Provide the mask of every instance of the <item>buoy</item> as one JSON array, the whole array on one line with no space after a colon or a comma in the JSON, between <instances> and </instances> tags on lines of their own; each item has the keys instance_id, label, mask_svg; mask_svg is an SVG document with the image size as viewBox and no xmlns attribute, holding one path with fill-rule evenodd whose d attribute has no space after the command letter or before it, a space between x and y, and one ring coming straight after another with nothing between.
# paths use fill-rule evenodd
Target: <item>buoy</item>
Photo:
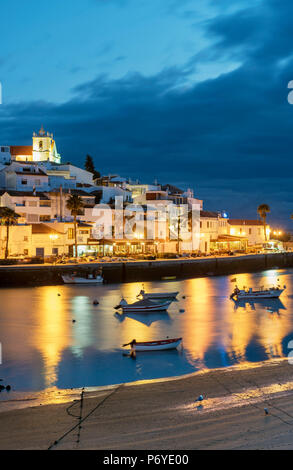
<instances>
[{"instance_id":1,"label":"buoy","mask_svg":"<svg viewBox=\"0 0 293 470\"><path fill-rule=\"evenodd\" d=\"M98 305L99 303L97 299L94 299L93 304L94 305Z\"/></svg>"},{"instance_id":2,"label":"buoy","mask_svg":"<svg viewBox=\"0 0 293 470\"><path fill-rule=\"evenodd\" d=\"M5 388L5 386L1 385L0 386L0 391L4 390Z\"/></svg>"},{"instance_id":3,"label":"buoy","mask_svg":"<svg viewBox=\"0 0 293 470\"><path fill-rule=\"evenodd\" d=\"M266 408L264 408L264 411L267 416L269 413L268 409Z\"/></svg>"},{"instance_id":4,"label":"buoy","mask_svg":"<svg viewBox=\"0 0 293 470\"><path fill-rule=\"evenodd\" d=\"M77 321L75 320L74 318L72 321L73 323Z\"/></svg>"},{"instance_id":5,"label":"buoy","mask_svg":"<svg viewBox=\"0 0 293 470\"><path fill-rule=\"evenodd\" d=\"M180 309L179 312L182 313L185 311L184 309Z\"/></svg>"},{"instance_id":6,"label":"buoy","mask_svg":"<svg viewBox=\"0 0 293 470\"><path fill-rule=\"evenodd\" d=\"M6 388L7 391L10 391L11 390L11 386L9 385L7 385Z\"/></svg>"},{"instance_id":7,"label":"buoy","mask_svg":"<svg viewBox=\"0 0 293 470\"><path fill-rule=\"evenodd\" d=\"M56 295L61 296L61 294L59 293Z\"/></svg>"},{"instance_id":8,"label":"buoy","mask_svg":"<svg viewBox=\"0 0 293 470\"><path fill-rule=\"evenodd\" d=\"M186 297L187 296L182 296L182 299L185 299Z\"/></svg>"},{"instance_id":9,"label":"buoy","mask_svg":"<svg viewBox=\"0 0 293 470\"><path fill-rule=\"evenodd\" d=\"M204 399L203 395L199 395L199 396L196 401L203 401Z\"/></svg>"}]
</instances>

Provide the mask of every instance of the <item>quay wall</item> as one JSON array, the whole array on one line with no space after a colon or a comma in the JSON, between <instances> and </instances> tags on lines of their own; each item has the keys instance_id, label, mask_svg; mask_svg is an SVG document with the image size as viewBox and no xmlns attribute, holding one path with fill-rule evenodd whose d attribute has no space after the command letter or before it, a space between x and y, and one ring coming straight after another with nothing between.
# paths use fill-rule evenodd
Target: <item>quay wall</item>
<instances>
[{"instance_id":1,"label":"quay wall","mask_svg":"<svg viewBox=\"0 0 293 470\"><path fill-rule=\"evenodd\" d=\"M276 268L293 268L293 253L286 253L249 255L244 255L229 257L214 257L191 259L184 259L144 261L136 261L101 263L57 265L34 265L12 266L0 266L0 287L15 286L38 285L57 285L63 283L61 274L75 272L82 275L102 267L105 282L112 283L159 280L165 277L176 276L177 279L218 275L233 274L266 270Z\"/></svg>"}]
</instances>

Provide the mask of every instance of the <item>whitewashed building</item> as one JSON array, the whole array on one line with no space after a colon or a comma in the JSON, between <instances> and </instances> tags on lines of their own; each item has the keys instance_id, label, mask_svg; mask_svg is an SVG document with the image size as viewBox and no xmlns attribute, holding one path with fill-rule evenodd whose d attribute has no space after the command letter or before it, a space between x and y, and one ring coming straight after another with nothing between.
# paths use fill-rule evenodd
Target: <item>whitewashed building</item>
<instances>
[{"instance_id":1,"label":"whitewashed building","mask_svg":"<svg viewBox=\"0 0 293 470\"><path fill-rule=\"evenodd\" d=\"M257 245L261 245L266 242L266 237L269 240L270 232L270 226L266 224L266 236L265 237L264 225L263 222L259 220L239 219L229 219L229 230L231 235L236 236L240 236L248 238L248 245L250 246Z\"/></svg>"},{"instance_id":2,"label":"whitewashed building","mask_svg":"<svg viewBox=\"0 0 293 470\"><path fill-rule=\"evenodd\" d=\"M11 159L10 148L9 146L0 146L0 164L2 165L6 165L11 163Z\"/></svg>"}]
</instances>

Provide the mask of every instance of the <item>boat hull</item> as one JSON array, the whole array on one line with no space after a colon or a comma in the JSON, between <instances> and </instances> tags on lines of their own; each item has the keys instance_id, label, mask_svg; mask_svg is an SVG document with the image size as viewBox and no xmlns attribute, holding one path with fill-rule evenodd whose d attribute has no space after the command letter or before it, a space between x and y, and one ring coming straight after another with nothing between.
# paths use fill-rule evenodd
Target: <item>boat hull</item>
<instances>
[{"instance_id":1,"label":"boat hull","mask_svg":"<svg viewBox=\"0 0 293 470\"><path fill-rule=\"evenodd\" d=\"M63 282L66 284L86 284L95 285L103 282L103 278L101 276L97 276L97 278L91 279L84 278L67 275L62 275Z\"/></svg>"},{"instance_id":2,"label":"boat hull","mask_svg":"<svg viewBox=\"0 0 293 470\"><path fill-rule=\"evenodd\" d=\"M175 349L181 344L182 340L182 338L177 338L175 339L159 341L155 342L155 341L151 342L139 343L139 342L134 345L133 344L133 348L136 352L157 351Z\"/></svg>"},{"instance_id":3,"label":"boat hull","mask_svg":"<svg viewBox=\"0 0 293 470\"><path fill-rule=\"evenodd\" d=\"M171 303L171 301L170 301L150 306L122 305L121 308L123 313L146 313L162 311L166 311Z\"/></svg>"},{"instance_id":4,"label":"boat hull","mask_svg":"<svg viewBox=\"0 0 293 470\"><path fill-rule=\"evenodd\" d=\"M171 299L175 300L179 292L173 292L169 293L145 293L141 295L143 299L156 300Z\"/></svg>"},{"instance_id":5,"label":"boat hull","mask_svg":"<svg viewBox=\"0 0 293 470\"><path fill-rule=\"evenodd\" d=\"M239 294L237 295L237 299L238 301L243 300L247 300L266 299L274 299L279 298L282 293L284 289L279 289L281 290L278 290L256 293Z\"/></svg>"}]
</instances>

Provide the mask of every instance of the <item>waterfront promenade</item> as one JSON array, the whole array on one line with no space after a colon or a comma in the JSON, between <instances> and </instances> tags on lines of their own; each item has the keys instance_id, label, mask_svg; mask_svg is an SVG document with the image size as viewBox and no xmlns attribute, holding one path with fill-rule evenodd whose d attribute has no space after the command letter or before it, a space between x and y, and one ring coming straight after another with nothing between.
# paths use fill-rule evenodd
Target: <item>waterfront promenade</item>
<instances>
[{"instance_id":1,"label":"waterfront promenade","mask_svg":"<svg viewBox=\"0 0 293 470\"><path fill-rule=\"evenodd\" d=\"M62 449L148 449L293 449L292 436L293 425L292 378L292 367L286 359L274 362L240 366L235 368L208 371L186 378L140 385L124 385L100 392L87 392L83 403L82 424L79 443L77 443L78 420L68 414L66 410L71 403L38 406L1 413L0 442L0 449L51 449L52 451ZM71 414L79 415L80 403L78 399L70 410ZM201 402L195 401L201 393L205 399ZM268 408L268 415L264 413L264 408Z\"/></svg>"},{"instance_id":2,"label":"waterfront promenade","mask_svg":"<svg viewBox=\"0 0 293 470\"><path fill-rule=\"evenodd\" d=\"M23 265L0 266L0 286L46 285L51 285L62 284L61 274L73 272L83 275L93 270L102 267L105 282L122 282L159 280L165 277L175 277L179 279L189 278L199 276L206 276L231 274L247 272L251 272L277 268L288 268L293 267L293 252L284 252L286 253L263 254L211 257L190 259L180 258L176 259L160 260L114 261L110 262L57 264Z\"/></svg>"}]
</instances>

